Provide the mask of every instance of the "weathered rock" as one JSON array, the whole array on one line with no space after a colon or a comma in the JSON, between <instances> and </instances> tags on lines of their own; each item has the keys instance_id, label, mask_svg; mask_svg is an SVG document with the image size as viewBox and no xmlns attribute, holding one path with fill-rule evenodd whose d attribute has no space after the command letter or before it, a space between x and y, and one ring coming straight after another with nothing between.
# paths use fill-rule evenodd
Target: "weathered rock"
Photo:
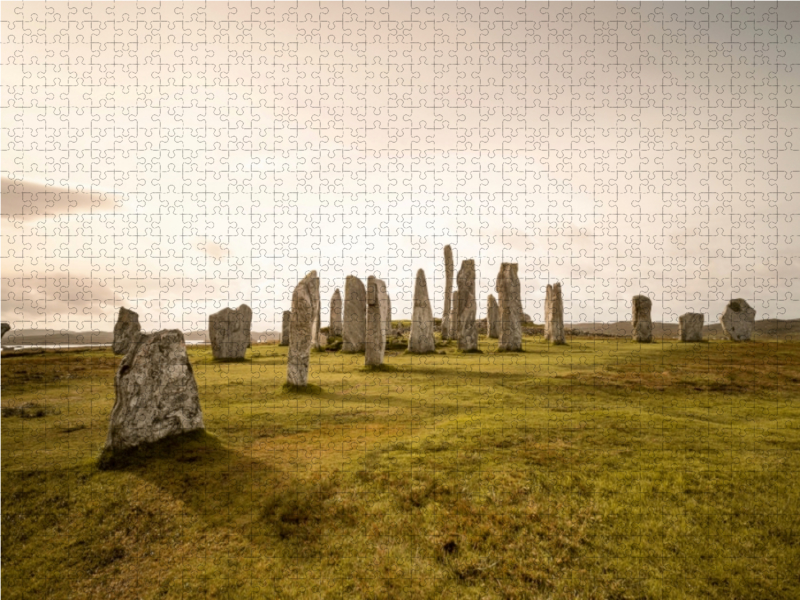
<instances>
[{"instance_id":1,"label":"weathered rock","mask_svg":"<svg viewBox=\"0 0 800 600\"><path fill-rule=\"evenodd\" d=\"M653 329L651 315L652 301L646 296L638 295L633 297L632 304L633 339L638 342L643 343L647 343L652 342L653 336Z\"/></svg>"},{"instance_id":2,"label":"weathered rock","mask_svg":"<svg viewBox=\"0 0 800 600\"><path fill-rule=\"evenodd\" d=\"M444 247L445 265L445 292L443 313L441 325L441 336L443 340L451 339L451 307L454 267L452 249L450 245Z\"/></svg>"},{"instance_id":3,"label":"weathered rock","mask_svg":"<svg viewBox=\"0 0 800 600\"><path fill-rule=\"evenodd\" d=\"M392 328L392 315L391 300L389 296L387 290L386 301L386 331L385 333L387 338L391 336Z\"/></svg>"},{"instance_id":4,"label":"weathered rock","mask_svg":"<svg viewBox=\"0 0 800 600\"><path fill-rule=\"evenodd\" d=\"M546 334L546 338L555 345L561 345L565 344L565 332L563 318L563 303L562 292L560 283L547 286L547 294L545 310Z\"/></svg>"},{"instance_id":5,"label":"weathered rock","mask_svg":"<svg viewBox=\"0 0 800 600\"><path fill-rule=\"evenodd\" d=\"M329 334L332 336L342 336L343 330L342 312L343 308L343 303L339 288L337 288L334 293L330 303L330 317Z\"/></svg>"},{"instance_id":6,"label":"weathered rock","mask_svg":"<svg viewBox=\"0 0 800 600\"><path fill-rule=\"evenodd\" d=\"M125 355L128 351L136 337L141 331L141 327L139 323L138 314L135 312L122 307L119 312L118 318L114 328L112 348L113 353L117 355Z\"/></svg>"},{"instance_id":7,"label":"weathered rock","mask_svg":"<svg viewBox=\"0 0 800 600\"><path fill-rule=\"evenodd\" d=\"M313 304L312 307L312 348L318 349L322 347L320 335L321 331L321 308L320 285L320 280L315 270L309 273L306 277L311 276L309 280L309 290L311 291Z\"/></svg>"},{"instance_id":8,"label":"weathered rock","mask_svg":"<svg viewBox=\"0 0 800 600\"><path fill-rule=\"evenodd\" d=\"M411 330L408 342L408 351L415 353L429 353L436 352L434 332L433 312L430 303L424 270L419 269L417 273L414 294Z\"/></svg>"},{"instance_id":9,"label":"weathered rock","mask_svg":"<svg viewBox=\"0 0 800 600\"><path fill-rule=\"evenodd\" d=\"M365 364L369 366L375 366L383 364L386 342L386 315L388 307L387 302L388 297L385 282L373 276L369 276L367 287L367 315L365 347Z\"/></svg>"},{"instance_id":10,"label":"weathered rock","mask_svg":"<svg viewBox=\"0 0 800 600\"><path fill-rule=\"evenodd\" d=\"M452 296L452 301L451 310L449 314L449 322L446 339L451 340L458 340L458 290L454 290Z\"/></svg>"},{"instance_id":11,"label":"weathered rock","mask_svg":"<svg viewBox=\"0 0 800 600\"><path fill-rule=\"evenodd\" d=\"M478 335L476 325L476 319L477 305L475 295L475 267L474 260L464 260L457 276L458 290L458 346L461 351L472 351L477 350Z\"/></svg>"},{"instance_id":12,"label":"weathered rock","mask_svg":"<svg viewBox=\"0 0 800 600\"><path fill-rule=\"evenodd\" d=\"M365 351L366 327L366 292L363 282L356 276L347 276L345 286L343 337L342 352L361 352Z\"/></svg>"},{"instance_id":13,"label":"weathered rock","mask_svg":"<svg viewBox=\"0 0 800 600\"><path fill-rule=\"evenodd\" d=\"M214 359L230 360L243 359L250 344L250 337L252 318L252 310L246 304L242 304L236 309L226 308L216 313L210 315L208 324L209 334Z\"/></svg>"},{"instance_id":14,"label":"weathered rock","mask_svg":"<svg viewBox=\"0 0 800 600\"><path fill-rule=\"evenodd\" d=\"M279 346L289 346L290 342L291 315L291 311L283 311L282 316L282 325L281 336Z\"/></svg>"},{"instance_id":15,"label":"weathered rock","mask_svg":"<svg viewBox=\"0 0 800 600\"><path fill-rule=\"evenodd\" d=\"M199 404L198 389L186 351L183 333L178 330L164 330L147 335L137 333L120 365L115 377L116 399L111 413L105 451L113 452L160 440L166 437L204 428L202 412Z\"/></svg>"},{"instance_id":16,"label":"weathered rock","mask_svg":"<svg viewBox=\"0 0 800 600\"><path fill-rule=\"evenodd\" d=\"M522 314L520 297L521 293L520 283L518 277L518 265L514 263L502 263L496 281L496 291L498 295L498 300L500 319L498 351L522 351L522 339L521 318Z\"/></svg>"},{"instance_id":17,"label":"weathered rock","mask_svg":"<svg viewBox=\"0 0 800 600\"><path fill-rule=\"evenodd\" d=\"M498 339L500 326L499 319L499 306L494 296L490 294L488 297L487 308L487 315L488 337L494 339Z\"/></svg>"},{"instance_id":18,"label":"weathered rock","mask_svg":"<svg viewBox=\"0 0 800 600\"><path fill-rule=\"evenodd\" d=\"M0 340L11 328L9 324L5 322L4 322L0 324Z\"/></svg>"},{"instance_id":19,"label":"weathered rock","mask_svg":"<svg viewBox=\"0 0 800 600\"><path fill-rule=\"evenodd\" d=\"M724 332L731 341L746 341L750 340L755 329L755 322L756 310L751 307L745 300L740 298L732 300L728 304L724 312L719 319Z\"/></svg>"},{"instance_id":20,"label":"weathered rock","mask_svg":"<svg viewBox=\"0 0 800 600\"><path fill-rule=\"evenodd\" d=\"M682 342L693 342L702 341L703 336L704 314L700 313L686 313L679 317L679 328L680 338Z\"/></svg>"},{"instance_id":21,"label":"weathered rock","mask_svg":"<svg viewBox=\"0 0 800 600\"><path fill-rule=\"evenodd\" d=\"M314 334L316 309L315 299L319 298L319 281L314 270L312 271L298 284L293 292L290 328L290 338L287 369L287 381L290 385L303 387L307 384L310 351Z\"/></svg>"},{"instance_id":22,"label":"weathered rock","mask_svg":"<svg viewBox=\"0 0 800 600\"><path fill-rule=\"evenodd\" d=\"M552 285L548 284L546 287L546 295L544 307L544 340L550 341L551 337L550 328L551 330L550 316L548 308L551 304L552 298Z\"/></svg>"}]
</instances>

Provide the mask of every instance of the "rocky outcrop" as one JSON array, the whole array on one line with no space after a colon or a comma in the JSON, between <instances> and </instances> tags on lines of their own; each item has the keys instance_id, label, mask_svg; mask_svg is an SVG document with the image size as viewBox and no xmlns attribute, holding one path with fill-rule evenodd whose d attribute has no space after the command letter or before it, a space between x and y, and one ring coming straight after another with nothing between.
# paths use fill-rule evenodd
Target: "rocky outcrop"
<instances>
[{"instance_id":1,"label":"rocky outcrop","mask_svg":"<svg viewBox=\"0 0 800 600\"><path fill-rule=\"evenodd\" d=\"M250 345L252 316L252 310L246 304L242 304L236 309L226 308L209 316L208 326L213 358L217 360L237 360L244 359L247 349Z\"/></svg>"},{"instance_id":2,"label":"rocky outcrop","mask_svg":"<svg viewBox=\"0 0 800 600\"><path fill-rule=\"evenodd\" d=\"M111 413L108 433L105 445L105 452L114 452L161 440L166 437L204 428L203 417L199 402L198 389L186 351L183 333L178 330L165 330L147 335L137 334L121 363L115 377L115 402Z\"/></svg>"},{"instance_id":3,"label":"rocky outcrop","mask_svg":"<svg viewBox=\"0 0 800 600\"><path fill-rule=\"evenodd\" d=\"M498 300L500 320L498 351L522 351L521 304L520 298L521 290L518 275L518 265L514 263L502 263L496 281L496 291L498 295Z\"/></svg>"},{"instance_id":4,"label":"rocky outcrop","mask_svg":"<svg viewBox=\"0 0 800 600\"><path fill-rule=\"evenodd\" d=\"M632 314L633 336L634 341L642 343L650 343L653 339L653 327L651 317L652 302L647 296L638 295L633 297L632 304Z\"/></svg>"},{"instance_id":5,"label":"rocky outcrop","mask_svg":"<svg viewBox=\"0 0 800 600\"><path fill-rule=\"evenodd\" d=\"M682 342L697 342L702 341L703 337L704 315L701 313L686 313L679 317L679 334Z\"/></svg>"},{"instance_id":6,"label":"rocky outcrop","mask_svg":"<svg viewBox=\"0 0 800 600\"><path fill-rule=\"evenodd\" d=\"M726 336L733 341L746 341L750 340L755 328L755 322L756 310L751 307L744 299L739 298L730 301L720 319L723 330Z\"/></svg>"},{"instance_id":7,"label":"rocky outcrop","mask_svg":"<svg viewBox=\"0 0 800 600\"><path fill-rule=\"evenodd\" d=\"M414 291L411 330L408 342L408 352L422 354L436 352L435 344L433 314L430 303L424 270L418 269Z\"/></svg>"},{"instance_id":8,"label":"rocky outcrop","mask_svg":"<svg viewBox=\"0 0 800 600\"><path fill-rule=\"evenodd\" d=\"M365 351L366 327L366 291L363 283L357 276L347 276L345 286L343 333L343 339L342 352L361 352Z\"/></svg>"},{"instance_id":9,"label":"rocky outcrop","mask_svg":"<svg viewBox=\"0 0 800 600\"><path fill-rule=\"evenodd\" d=\"M117 355L125 355L141 330L137 312L122 307L119 312L117 321L114 327L112 349L113 353Z\"/></svg>"}]
</instances>

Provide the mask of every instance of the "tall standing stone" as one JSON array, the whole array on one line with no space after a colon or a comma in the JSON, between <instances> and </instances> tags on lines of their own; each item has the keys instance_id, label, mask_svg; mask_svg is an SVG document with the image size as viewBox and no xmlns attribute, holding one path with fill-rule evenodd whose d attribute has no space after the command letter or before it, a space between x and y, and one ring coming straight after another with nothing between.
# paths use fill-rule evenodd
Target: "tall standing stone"
<instances>
[{"instance_id":1,"label":"tall standing stone","mask_svg":"<svg viewBox=\"0 0 800 600\"><path fill-rule=\"evenodd\" d=\"M287 381L290 385L303 387L307 384L310 351L314 334L316 309L315 296L318 303L318 279L315 271L312 271L298 284L293 293L290 327L290 338L287 371Z\"/></svg>"},{"instance_id":2,"label":"tall standing stone","mask_svg":"<svg viewBox=\"0 0 800 600\"><path fill-rule=\"evenodd\" d=\"M119 312L118 318L114 328L112 348L113 353L117 355L125 355L138 334L142 331L139 323L138 314L135 312L122 307Z\"/></svg>"},{"instance_id":3,"label":"tall standing stone","mask_svg":"<svg viewBox=\"0 0 800 600\"><path fill-rule=\"evenodd\" d=\"M447 339L452 340L458 340L458 290L454 290L452 296L452 301L451 310L449 313L449 323L447 331Z\"/></svg>"},{"instance_id":4,"label":"tall standing stone","mask_svg":"<svg viewBox=\"0 0 800 600\"><path fill-rule=\"evenodd\" d=\"M282 316L282 325L281 336L279 346L289 346L290 342L291 315L291 311L283 311Z\"/></svg>"},{"instance_id":5,"label":"tall standing stone","mask_svg":"<svg viewBox=\"0 0 800 600\"><path fill-rule=\"evenodd\" d=\"M0 326L0 340L11 328L9 324L5 322L3 322Z\"/></svg>"},{"instance_id":6,"label":"tall standing stone","mask_svg":"<svg viewBox=\"0 0 800 600\"><path fill-rule=\"evenodd\" d=\"M521 292L520 283L518 277L518 265L514 263L502 263L501 267L496 280L496 290L499 300L500 325L498 351L522 351L521 304L520 298Z\"/></svg>"},{"instance_id":7,"label":"tall standing stone","mask_svg":"<svg viewBox=\"0 0 800 600\"><path fill-rule=\"evenodd\" d=\"M369 276L367 287L367 306L365 350L365 364L369 366L375 366L383 364L386 342L386 319L388 295L385 282L373 276Z\"/></svg>"},{"instance_id":8,"label":"tall standing stone","mask_svg":"<svg viewBox=\"0 0 800 600\"><path fill-rule=\"evenodd\" d=\"M165 330L146 335L137 333L120 365L115 377L115 402L112 410L104 452L113 452L160 440L166 437L204 428L203 417L199 402L198 389L186 351L183 333L178 330Z\"/></svg>"},{"instance_id":9,"label":"tall standing stone","mask_svg":"<svg viewBox=\"0 0 800 600\"><path fill-rule=\"evenodd\" d=\"M343 337L342 352L361 352L365 351L366 327L366 292L363 282L356 276L347 276L345 286Z\"/></svg>"},{"instance_id":10,"label":"tall standing stone","mask_svg":"<svg viewBox=\"0 0 800 600\"><path fill-rule=\"evenodd\" d=\"M452 339L450 321L451 323L451 307L454 267L452 249L450 245L446 245L444 249L445 263L445 291L443 315L441 322L441 336L443 340Z\"/></svg>"},{"instance_id":11,"label":"tall standing stone","mask_svg":"<svg viewBox=\"0 0 800 600\"><path fill-rule=\"evenodd\" d=\"M436 351L435 344L433 314L429 299L425 275L423 269L418 269L414 292L411 329L408 344L408 351L414 353L430 353Z\"/></svg>"},{"instance_id":12,"label":"tall standing stone","mask_svg":"<svg viewBox=\"0 0 800 600\"><path fill-rule=\"evenodd\" d=\"M552 298L552 285L549 283L546 287L546 295L544 309L544 336L545 340L550 341L551 339L551 318L549 308L551 306Z\"/></svg>"},{"instance_id":13,"label":"tall standing stone","mask_svg":"<svg viewBox=\"0 0 800 600\"><path fill-rule=\"evenodd\" d=\"M487 323L488 337L494 339L499 339L499 330L500 326L499 321L499 306L493 294L488 295L487 310Z\"/></svg>"},{"instance_id":14,"label":"tall standing stone","mask_svg":"<svg viewBox=\"0 0 800 600\"><path fill-rule=\"evenodd\" d=\"M391 300L389 296L387 290L386 301L386 330L385 334L387 338L391 336L392 330L392 315Z\"/></svg>"},{"instance_id":15,"label":"tall standing stone","mask_svg":"<svg viewBox=\"0 0 800 600\"><path fill-rule=\"evenodd\" d=\"M320 280L315 270L308 273L312 276L309 282L313 302L312 311L312 348L318 349L323 346L321 338L321 308L320 285Z\"/></svg>"},{"instance_id":16,"label":"tall standing stone","mask_svg":"<svg viewBox=\"0 0 800 600\"><path fill-rule=\"evenodd\" d=\"M343 332L342 312L343 308L343 302L339 289L337 288L332 297L330 304L330 318L329 335L341 337Z\"/></svg>"},{"instance_id":17,"label":"tall standing stone","mask_svg":"<svg viewBox=\"0 0 800 600\"><path fill-rule=\"evenodd\" d=\"M734 299L729 302L724 312L720 318L720 322L724 332L731 341L746 341L750 340L755 328L755 320L756 310L751 307L744 299Z\"/></svg>"},{"instance_id":18,"label":"tall standing stone","mask_svg":"<svg viewBox=\"0 0 800 600\"><path fill-rule=\"evenodd\" d=\"M563 315L563 303L562 292L560 283L547 286L547 291L545 311L546 333L546 338L555 345L561 345L565 344L565 335Z\"/></svg>"},{"instance_id":19,"label":"tall standing stone","mask_svg":"<svg viewBox=\"0 0 800 600\"><path fill-rule=\"evenodd\" d=\"M652 342L653 336L653 329L651 315L652 302L647 296L638 295L633 297L632 304L632 313L633 339L638 342L643 343L648 343Z\"/></svg>"},{"instance_id":20,"label":"tall standing stone","mask_svg":"<svg viewBox=\"0 0 800 600\"><path fill-rule=\"evenodd\" d=\"M250 345L250 337L252 318L252 310L246 304L242 304L236 309L226 308L210 316L208 326L213 358L227 360L243 359L247 349Z\"/></svg>"},{"instance_id":21,"label":"tall standing stone","mask_svg":"<svg viewBox=\"0 0 800 600\"><path fill-rule=\"evenodd\" d=\"M702 333L704 322L704 314L700 313L686 313L679 317L679 328L680 338L682 342L697 342L702 341Z\"/></svg>"},{"instance_id":22,"label":"tall standing stone","mask_svg":"<svg viewBox=\"0 0 800 600\"><path fill-rule=\"evenodd\" d=\"M458 323L458 346L460 351L472 351L477 350L478 333L475 320L477 309L475 294L475 267L474 260L464 260L457 276L458 290L458 309L457 313Z\"/></svg>"}]
</instances>

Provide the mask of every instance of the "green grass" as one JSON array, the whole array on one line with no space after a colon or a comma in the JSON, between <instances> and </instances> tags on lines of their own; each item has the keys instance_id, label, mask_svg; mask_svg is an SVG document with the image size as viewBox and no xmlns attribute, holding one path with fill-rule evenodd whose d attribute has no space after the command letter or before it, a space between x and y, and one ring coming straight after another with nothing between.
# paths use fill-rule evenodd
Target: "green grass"
<instances>
[{"instance_id":1,"label":"green grass","mask_svg":"<svg viewBox=\"0 0 800 600\"><path fill-rule=\"evenodd\" d=\"M104 471L97 466L114 397L113 378L120 359L107 351L51 353L2 360L2 404L6 409L33 402L37 411L2 417L2 585L4 598L685 598L797 598L800 588L800 343L637 344L626 340L574 339L564 347L525 337L523 353L496 353L496 341L481 338L481 354L459 354L455 343L438 345L443 354L411 355L387 350L387 369L365 370L363 354L312 353L309 391L284 388L287 347L253 345L244 363L213 362L209 347L189 347L208 433L184 435L131 453Z\"/></svg>"}]
</instances>

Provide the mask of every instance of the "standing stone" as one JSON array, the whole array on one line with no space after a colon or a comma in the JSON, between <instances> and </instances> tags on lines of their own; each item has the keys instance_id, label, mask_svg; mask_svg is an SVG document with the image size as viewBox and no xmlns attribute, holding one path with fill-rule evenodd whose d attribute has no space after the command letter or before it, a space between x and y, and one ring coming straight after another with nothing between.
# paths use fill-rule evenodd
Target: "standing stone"
<instances>
[{"instance_id":1,"label":"standing stone","mask_svg":"<svg viewBox=\"0 0 800 600\"><path fill-rule=\"evenodd\" d=\"M411 329L408 344L408 352L421 354L435 352L435 344L433 314L429 299L424 271L420 268L417 273L414 294Z\"/></svg>"},{"instance_id":2,"label":"standing stone","mask_svg":"<svg viewBox=\"0 0 800 600\"><path fill-rule=\"evenodd\" d=\"M385 282L373 276L369 276L367 288L367 306L365 352L365 364L369 366L375 366L383 364L386 342L386 317L388 296Z\"/></svg>"},{"instance_id":3,"label":"standing stone","mask_svg":"<svg viewBox=\"0 0 800 600\"><path fill-rule=\"evenodd\" d=\"M320 285L320 280L315 270L308 273L312 276L310 280L310 289L312 293L312 348L318 349L322 347L321 339L320 335L321 331L321 308Z\"/></svg>"},{"instance_id":4,"label":"standing stone","mask_svg":"<svg viewBox=\"0 0 800 600\"><path fill-rule=\"evenodd\" d=\"M458 317L457 313L458 301L458 290L454 290L452 296L452 301L451 310L449 314L449 324L447 332L447 339L452 340L458 340Z\"/></svg>"},{"instance_id":5,"label":"standing stone","mask_svg":"<svg viewBox=\"0 0 800 600\"><path fill-rule=\"evenodd\" d=\"M552 300L552 285L548 284L546 287L546 295L544 309L544 336L545 340L550 341L551 339L551 324L550 319L551 319L549 307L551 306Z\"/></svg>"},{"instance_id":6,"label":"standing stone","mask_svg":"<svg viewBox=\"0 0 800 600\"><path fill-rule=\"evenodd\" d=\"M115 355L125 355L128 351L136 337L141 331L141 327L139 323L138 314L135 312L122 307L119 312L118 318L114 328L112 350Z\"/></svg>"},{"instance_id":7,"label":"standing stone","mask_svg":"<svg viewBox=\"0 0 800 600\"><path fill-rule=\"evenodd\" d=\"M457 312L458 326L458 346L460 351L476 351L478 338L475 318L477 310L475 295L475 267L474 260L464 260L457 276L458 288L458 308Z\"/></svg>"},{"instance_id":8,"label":"standing stone","mask_svg":"<svg viewBox=\"0 0 800 600\"><path fill-rule=\"evenodd\" d=\"M315 271L311 271L297 286L293 292L290 328L290 338L287 371L287 381L290 385L302 387L307 384L310 351L314 335L316 308L315 299L319 299L318 288L319 282Z\"/></svg>"},{"instance_id":9,"label":"standing stone","mask_svg":"<svg viewBox=\"0 0 800 600\"><path fill-rule=\"evenodd\" d=\"M329 335L341 337L343 332L342 314L343 303L339 288L337 288L334 293L330 305L330 318Z\"/></svg>"},{"instance_id":10,"label":"standing stone","mask_svg":"<svg viewBox=\"0 0 800 600\"><path fill-rule=\"evenodd\" d=\"M4 322L0 324L0 340L11 328L9 324L5 322Z\"/></svg>"},{"instance_id":11,"label":"standing stone","mask_svg":"<svg viewBox=\"0 0 800 600\"><path fill-rule=\"evenodd\" d=\"M250 344L250 335L252 319L252 310L246 304L242 304L236 309L226 308L210 316L208 323L213 359L234 360L243 359Z\"/></svg>"},{"instance_id":12,"label":"standing stone","mask_svg":"<svg viewBox=\"0 0 800 600\"><path fill-rule=\"evenodd\" d=\"M281 336L279 346L289 346L290 342L291 313L291 311L283 311L282 316L282 325Z\"/></svg>"},{"instance_id":13,"label":"standing stone","mask_svg":"<svg viewBox=\"0 0 800 600\"><path fill-rule=\"evenodd\" d=\"M682 342L697 342L702 341L702 333L704 322L704 315L701 313L687 313L679 317L679 326L680 338Z\"/></svg>"},{"instance_id":14,"label":"standing stone","mask_svg":"<svg viewBox=\"0 0 800 600\"><path fill-rule=\"evenodd\" d=\"M632 308L633 340L642 343L648 343L652 342L653 336L653 328L651 318L652 301L646 296L638 295L633 297Z\"/></svg>"},{"instance_id":15,"label":"standing stone","mask_svg":"<svg viewBox=\"0 0 800 600\"><path fill-rule=\"evenodd\" d=\"M735 299L730 301L720 319L723 330L730 340L735 341L746 341L750 340L755 328L755 320L756 310L751 307L744 299Z\"/></svg>"},{"instance_id":16,"label":"standing stone","mask_svg":"<svg viewBox=\"0 0 800 600\"><path fill-rule=\"evenodd\" d=\"M521 292L520 283L518 277L518 263L502 263L496 281L496 289L499 299L500 326L498 351L522 351L521 306L520 296Z\"/></svg>"},{"instance_id":17,"label":"standing stone","mask_svg":"<svg viewBox=\"0 0 800 600\"><path fill-rule=\"evenodd\" d=\"M385 334L387 338L391 336L392 332L392 316L391 301L387 291L386 302L386 330Z\"/></svg>"},{"instance_id":18,"label":"standing stone","mask_svg":"<svg viewBox=\"0 0 800 600\"><path fill-rule=\"evenodd\" d=\"M487 310L487 319L488 337L494 339L499 339L499 306L494 296L491 293L488 297Z\"/></svg>"},{"instance_id":19,"label":"standing stone","mask_svg":"<svg viewBox=\"0 0 800 600\"><path fill-rule=\"evenodd\" d=\"M137 333L120 365L115 377L115 402L112 410L104 452L113 452L160 440L166 437L204 428L203 417L199 402L198 389L186 351L183 333L178 330L164 330L147 335Z\"/></svg>"},{"instance_id":20,"label":"standing stone","mask_svg":"<svg viewBox=\"0 0 800 600\"><path fill-rule=\"evenodd\" d=\"M450 321L451 323L451 305L453 281L454 269L453 255L451 246L447 245L444 249L445 263L445 293L443 314L441 322L441 336L443 340L452 339Z\"/></svg>"},{"instance_id":21,"label":"standing stone","mask_svg":"<svg viewBox=\"0 0 800 600\"><path fill-rule=\"evenodd\" d=\"M561 286L560 282L547 286L547 291L545 311L546 327L546 338L555 345L561 345L565 344L565 334L563 318L563 303Z\"/></svg>"},{"instance_id":22,"label":"standing stone","mask_svg":"<svg viewBox=\"0 0 800 600\"><path fill-rule=\"evenodd\" d=\"M356 276L347 276L345 286L343 337L342 351L354 353L365 351L366 321L366 292L363 282Z\"/></svg>"}]
</instances>

